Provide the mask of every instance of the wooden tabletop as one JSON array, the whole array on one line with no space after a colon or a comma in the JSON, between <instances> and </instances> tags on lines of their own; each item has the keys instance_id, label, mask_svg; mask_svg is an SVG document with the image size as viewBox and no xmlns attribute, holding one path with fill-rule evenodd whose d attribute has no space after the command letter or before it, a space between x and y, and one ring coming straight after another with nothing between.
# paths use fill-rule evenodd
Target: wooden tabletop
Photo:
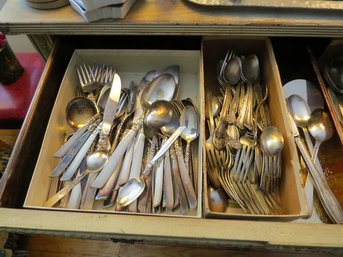
<instances>
[{"instance_id":1,"label":"wooden tabletop","mask_svg":"<svg viewBox=\"0 0 343 257\"><path fill-rule=\"evenodd\" d=\"M183 0L137 0L124 20L105 20L89 23L85 22L82 17L69 6L53 10L38 10L28 7L23 0L8 0L0 12L0 31L7 33L42 34L92 34L151 35L230 35L297 36L338 37L343 37L343 10L323 10L272 8L252 8L236 6L226 7L218 7L197 5Z\"/></svg>"}]
</instances>

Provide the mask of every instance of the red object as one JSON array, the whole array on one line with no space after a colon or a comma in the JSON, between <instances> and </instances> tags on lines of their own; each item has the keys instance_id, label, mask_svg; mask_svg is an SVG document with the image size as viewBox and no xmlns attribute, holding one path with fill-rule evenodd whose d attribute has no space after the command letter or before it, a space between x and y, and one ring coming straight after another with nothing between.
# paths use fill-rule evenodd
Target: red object
<instances>
[{"instance_id":1,"label":"red object","mask_svg":"<svg viewBox=\"0 0 343 257\"><path fill-rule=\"evenodd\" d=\"M20 63L24 69L24 73L18 80L13 83L8 85L4 85L0 83L0 127L6 126L6 123L22 122L25 117L35 91L40 79L45 63L40 56L36 53L17 53L16 56Z\"/></svg>"}]
</instances>

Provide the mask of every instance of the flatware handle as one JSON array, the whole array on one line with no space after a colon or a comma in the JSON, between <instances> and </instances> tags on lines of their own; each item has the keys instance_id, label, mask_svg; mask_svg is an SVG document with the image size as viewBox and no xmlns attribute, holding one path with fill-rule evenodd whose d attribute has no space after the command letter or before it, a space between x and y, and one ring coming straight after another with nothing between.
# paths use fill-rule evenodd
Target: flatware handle
<instances>
[{"instance_id":1,"label":"flatware handle","mask_svg":"<svg viewBox=\"0 0 343 257\"><path fill-rule=\"evenodd\" d=\"M145 137L143 133L141 132L139 132L136 138L135 145L134 144L133 158L130 173L130 178L135 177L139 177L141 172L143 157L144 147L145 141Z\"/></svg>"},{"instance_id":2,"label":"flatware handle","mask_svg":"<svg viewBox=\"0 0 343 257\"><path fill-rule=\"evenodd\" d=\"M110 157L108 161L99 174L91 186L94 188L102 188L110 177L124 155L130 143L133 139L136 133L136 131L131 129L121 141Z\"/></svg>"},{"instance_id":3,"label":"flatware handle","mask_svg":"<svg viewBox=\"0 0 343 257\"><path fill-rule=\"evenodd\" d=\"M88 129L95 121L99 118L100 114L97 114L91 118L86 125L82 127L78 130L69 138L67 142L65 142L61 148L54 154L54 157L58 158L62 158L70 149L74 144Z\"/></svg>"},{"instance_id":4,"label":"flatware handle","mask_svg":"<svg viewBox=\"0 0 343 257\"><path fill-rule=\"evenodd\" d=\"M102 200L107 199L107 198L112 191L112 190L114 187L120 171L122 164L121 166L122 160L117 166L112 174L104 186L104 187L101 188L97 194L96 198L94 199L98 200Z\"/></svg>"},{"instance_id":5,"label":"flatware handle","mask_svg":"<svg viewBox=\"0 0 343 257\"><path fill-rule=\"evenodd\" d=\"M90 187L91 183L93 182L97 175L96 173L92 173L88 176L82 197L80 207L80 209L86 210L90 210L93 208L94 200L96 192L96 189Z\"/></svg>"},{"instance_id":6,"label":"flatware handle","mask_svg":"<svg viewBox=\"0 0 343 257\"><path fill-rule=\"evenodd\" d=\"M120 171L118 179L115 186L114 190L118 190L120 187L121 186L125 184L129 178L130 174L130 171L132 163L134 147L134 142L131 142L129 147L127 151L126 152L123 162L123 164Z\"/></svg>"},{"instance_id":7,"label":"flatware handle","mask_svg":"<svg viewBox=\"0 0 343 257\"><path fill-rule=\"evenodd\" d=\"M76 185L75 185L71 191L67 206L68 209L78 209L80 205L81 202L82 192L81 184L79 183ZM78 175L76 176L80 176L80 170L79 168Z\"/></svg>"},{"instance_id":8,"label":"flatware handle","mask_svg":"<svg viewBox=\"0 0 343 257\"><path fill-rule=\"evenodd\" d=\"M173 171L174 184L176 189L175 191L175 195L178 195L180 206L180 210L181 214L185 214L187 213L189 208L188 205L188 201L186 193L183 184L180 174L180 172L178 162L178 155L175 160L175 164L172 165Z\"/></svg>"},{"instance_id":9,"label":"flatware handle","mask_svg":"<svg viewBox=\"0 0 343 257\"><path fill-rule=\"evenodd\" d=\"M162 158L160 159L159 159L157 163L157 167L155 173L155 180L153 198L153 207L158 207L161 203L162 198L163 178L164 168L163 170L164 164L164 159Z\"/></svg>"},{"instance_id":10,"label":"flatware handle","mask_svg":"<svg viewBox=\"0 0 343 257\"><path fill-rule=\"evenodd\" d=\"M84 177L90 173L90 171L86 171L83 173L78 177L72 181L65 187L63 188L50 198L45 202L44 202L42 206L45 207L52 207L61 199L68 193L69 193L71 189L81 181Z\"/></svg>"},{"instance_id":11,"label":"flatware handle","mask_svg":"<svg viewBox=\"0 0 343 257\"><path fill-rule=\"evenodd\" d=\"M187 198L189 206L192 209L197 207L197 199L193 185L192 181L190 179L188 171L186 168L182 154L178 153L177 152L177 157L178 163L181 179Z\"/></svg>"},{"instance_id":12,"label":"flatware handle","mask_svg":"<svg viewBox=\"0 0 343 257\"><path fill-rule=\"evenodd\" d=\"M80 149L84 144L89 137L91 133L90 131L86 132L75 142L69 150L63 157L62 159L52 172L51 171L50 177L57 177L63 173L63 172L68 166L76 155Z\"/></svg>"},{"instance_id":13,"label":"flatware handle","mask_svg":"<svg viewBox=\"0 0 343 257\"><path fill-rule=\"evenodd\" d=\"M87 153L88 150L92 144L96 137L97 133L95 133L93 132L81 148L65 172L60 179L61 181L65 181L70 180L77 170L81 163Z\"/></svg>"},{"instance_id":14,"label":"flatware handle","mask_svg":"<svg viewBox=\"0 0 343 257\"><path fill-rule=\"evenodd\" d=\"M166 211L172 211L174 207L174 200L173 181L172 176L170 159L169 154L166 154L165 158L164 159L164 168L163 187L164 195L165 199L165 203Z\"/></svg>"},{"instance_id":15,"label":"flatware handle","mask_svg":"<svg viewBox=\"0 0 343 257\"><path fill-rule=\"evenodd\" d=\"M341 207L336 198L332 192L326 181L320 175L318 170L312 161L311 157L307 151L305 146L299 137L296 137L295 140L296 143L312 176L316 190L323 206L329 216L332 220L334 222L339 224L343 222L343 211Z\"/></svg>"}]
</instances>

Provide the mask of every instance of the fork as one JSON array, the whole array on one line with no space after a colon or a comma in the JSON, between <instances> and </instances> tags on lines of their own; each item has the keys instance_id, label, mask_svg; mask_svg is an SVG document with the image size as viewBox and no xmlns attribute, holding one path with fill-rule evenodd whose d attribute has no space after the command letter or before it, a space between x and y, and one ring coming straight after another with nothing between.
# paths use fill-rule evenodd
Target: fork
<instances>
[{"instance_id":1,"label":"fork","mask_svg":"<svg viewBox=\"0 0 343 257\"><path fill-rule=\"evenodd\" d=\"M82 64L77 68L77 71L78 75L82 90L85 93L91 93L99 87L99 83L96 78L94 70L90 65Z\"/></svg>"}]
</instances>

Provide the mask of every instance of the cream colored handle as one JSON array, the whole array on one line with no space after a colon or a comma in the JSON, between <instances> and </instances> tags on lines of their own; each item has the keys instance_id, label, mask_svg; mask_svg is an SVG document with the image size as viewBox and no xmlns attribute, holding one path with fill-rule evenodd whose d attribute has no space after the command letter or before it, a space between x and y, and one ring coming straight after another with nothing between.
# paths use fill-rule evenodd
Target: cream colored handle
<instances>
[{"instance_id":1,"label":"cream colored handle","mask_svg":"<svg viewBox=\"0 0 343 257\"><path fill-rule=\"evenodd\" d=\"M163 168L164 164L164 160L165 159L161 158L157 161L157 167L155 173L155 180L153 198L153 207L158 207L161 203L162 198L163 176L164 171Z\"/></svg>"},{"instance_id":2,"label":"cream colored handle","mask_svg":"<svg viewBox=\"0 0 343 257\"><path fill-rule=\"evenodd\" d=\"M106 165L105 165L100 173L92 184L91 186L94 188L102 188L111 176L117 166L124 155L130 143L133 139L136 133L136 131L134 130L130 130L127 134L121 141L110 157Z\"/></svg>"},{"instance_id":3,"label":"cream colored handle","mask_svg":"<svg viewBox=\"0 0 343 257\"><path fill-rule=\"evenodd\" d=\"M62 181L66 181L71 179L77 170L80 165L82 161L86 155L89 149L96 137L97 133L93 132L89 137L85 143L81 148L69 166L65 172L60 179Z\"/></svg>"}]
</instances>

